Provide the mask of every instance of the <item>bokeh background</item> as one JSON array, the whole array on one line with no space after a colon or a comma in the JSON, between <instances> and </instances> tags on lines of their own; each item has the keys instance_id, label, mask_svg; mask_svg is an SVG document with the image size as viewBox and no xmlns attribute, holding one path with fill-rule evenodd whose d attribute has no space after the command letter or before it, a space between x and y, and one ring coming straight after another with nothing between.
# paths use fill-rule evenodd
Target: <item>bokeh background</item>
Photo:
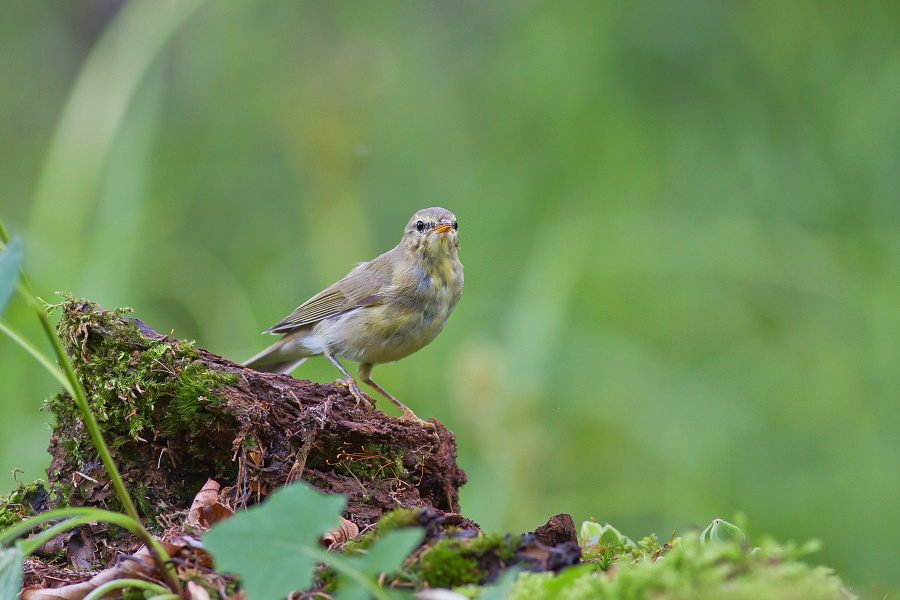
<instances>
[{"instance_id":1,"label":"bokeh background","mask_svg":"<svg viewBox=\"0 0 900 600\"><path fill-rule=\"evenodd\" d=\"M47 301L60 289L111 307L130 306L147 324L239 361L273 341L258 334L359 262L394 247L413 211L436 204L453 210L459 219L467 287L445 331L430 347L398 363L376 368L376 380L426 418L437 417L456 433L462 465L471 477L462 495L463 511L489 531L527 532L559 512L610 522L632 537L671 533L744 511L752 534L768 532L781 539L822 538L825 548L810 560L834 566L858 593L879 598L900 593L896 553L900 510L900 3L791 1L747 2L643 0L572 3L525 1L360 3L59 0L4 3L0 25L0 219L26 243L26 267ZM0 340L0 492L12 489L11 469L21 466L26 481L43 475L49 432L40 402L59 386L23 351L3 336ZM31 313L16 299L4 318L46 349ZM329 382L337 373L324 360L312 360L294 375Z\"/></svg>"}]
</instances>

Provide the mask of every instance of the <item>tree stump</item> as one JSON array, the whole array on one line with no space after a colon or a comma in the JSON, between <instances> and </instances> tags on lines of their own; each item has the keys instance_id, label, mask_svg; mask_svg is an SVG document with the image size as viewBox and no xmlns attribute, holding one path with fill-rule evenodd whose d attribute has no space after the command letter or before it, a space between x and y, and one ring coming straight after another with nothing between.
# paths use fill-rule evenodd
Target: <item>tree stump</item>
<instances>
[{"instance_id":1,"label":"tree stump","mask_svg":"<svg viewBox=\"0 0 900 600\"><path fill-rule=\"evenodd\" d=\"M458 490L467 480L466 473L456 464L455 436L434 419L432 428L386 416L382 411L364 409L342 386L298 380L289 376L257 372L178 339L157 333L138 320L125 317L126 310L106 311L89 302L68 299L61 305L62 317L57 328L127 486L143 515L157 521L168 512L188 509L194 495L209 477L219 482L233 508L261 501L274 488L302 478L326 493L341 493L349 499L346 517L362 529L374 523L384 512L401 507L420 507L432 510L449 524L471 529L478 526L459 515ZM52 463L47 472L51 492L68 504L101 506L116 509L120 507L72 399L64 391L46 401L56 417L51 444Z\"/></svg>"}]
</instances>

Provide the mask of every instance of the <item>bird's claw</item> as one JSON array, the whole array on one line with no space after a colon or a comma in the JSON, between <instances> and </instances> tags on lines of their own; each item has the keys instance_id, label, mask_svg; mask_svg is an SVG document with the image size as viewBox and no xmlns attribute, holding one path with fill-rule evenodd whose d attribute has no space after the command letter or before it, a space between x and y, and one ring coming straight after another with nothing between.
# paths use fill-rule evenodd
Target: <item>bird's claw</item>
<instances>
[{"instance_id":1,"label":"bird's claw","mask_svg":"<svg viewBox=\"0 0 900 600\"><path fill-rule=\"evenodd\" d=\"M435 424L428 421L424 421L415 415L412 410L408 409L403 411L403 415L398 420L416 423L424 427L434 429L436 428Z\"/></svg>"},{"instance_id":2,"label":"bird's claw","mask_svg":"<svg viewBox=\"0 0 900 600\"><path fill-rule=\"evenodd\" d=\"M347 379L336 379L335 384L346 386L356 400L356 406L357 408L361 402L366 409L371 409L374 407L374 403L368 395L361 391L359 389L356 383L351 377Z\"/></svg>"}]
</instances>

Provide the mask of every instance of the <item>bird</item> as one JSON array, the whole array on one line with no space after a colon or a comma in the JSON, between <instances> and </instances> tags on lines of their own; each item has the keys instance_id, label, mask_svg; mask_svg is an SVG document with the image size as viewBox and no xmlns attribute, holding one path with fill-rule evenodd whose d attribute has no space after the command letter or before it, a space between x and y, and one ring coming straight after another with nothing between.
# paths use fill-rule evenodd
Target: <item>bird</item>
<instances>
[{"instance_id":1,"label":"bird","mask_svg":"<svg viewBox=\"0 0 900 600\"><path fill-rule=\"evenodd\" d=\"M245 362L245 366L258 371L283 374L291 372L309 357L323 355L340 371L345 378L336 382L347 386L357 402L371 409L372 404L338 359L358 362L357 377L400 409L404 419L433 427L373 381L371 375L374 365L400 360L429 344L442 330L460 298L464 284L463 267L458 257L459 242L457 218L448 209L431 207L416 212L410 219L397 246L368 262L360 263L343 278L303 303L289 315L262 333L284 335L281 339Z\"/></svg>"}]
</instances>

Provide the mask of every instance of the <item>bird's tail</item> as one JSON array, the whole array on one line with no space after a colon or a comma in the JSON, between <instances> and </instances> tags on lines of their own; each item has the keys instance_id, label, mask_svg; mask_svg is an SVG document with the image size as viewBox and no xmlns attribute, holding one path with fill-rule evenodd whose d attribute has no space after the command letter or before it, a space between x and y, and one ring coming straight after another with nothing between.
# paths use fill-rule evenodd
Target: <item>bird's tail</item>
<instances>
[{"instance_id":1,"label":"bird's tail","mask_svg":"<svg viewBox=\"0 0 900 600\"><path fill-rule=\"evenodd\" d=\"M259 371L280 374L285 374L290 372L306 360L308 356L298 356L295 348L291 350L285 348L288 337L287 336L244 362L244 366Z\"/></svg>"}]
</instances>

